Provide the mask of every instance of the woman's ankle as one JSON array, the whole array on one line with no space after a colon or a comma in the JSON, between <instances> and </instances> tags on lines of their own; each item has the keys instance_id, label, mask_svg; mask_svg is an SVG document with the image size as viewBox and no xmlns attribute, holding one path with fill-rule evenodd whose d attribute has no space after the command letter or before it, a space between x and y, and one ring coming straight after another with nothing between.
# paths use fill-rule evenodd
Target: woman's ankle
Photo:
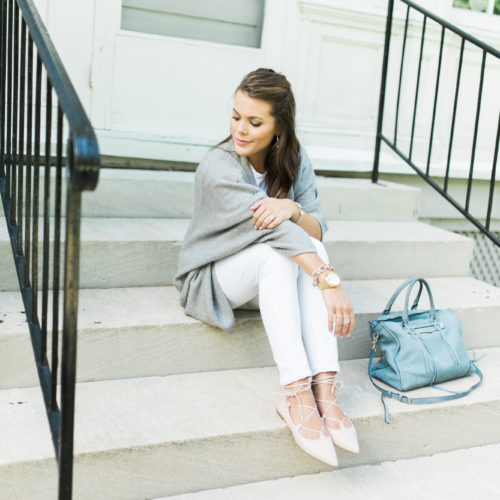
<instances>
[{"instance_id":1,"label":"woman's ankle","mask_svg":"<svg viewBox=\"0 0 500 500\"><path fill-rule=\"evenodd\" d=\"M322 400L326 400L331 401L335 399L335 392L337 388L338 384L336 380L336 376L337 372L331 371L327 372L321 372L313 376L311 384L312 389L316 399Z\"/></svg>"}]
</instances>

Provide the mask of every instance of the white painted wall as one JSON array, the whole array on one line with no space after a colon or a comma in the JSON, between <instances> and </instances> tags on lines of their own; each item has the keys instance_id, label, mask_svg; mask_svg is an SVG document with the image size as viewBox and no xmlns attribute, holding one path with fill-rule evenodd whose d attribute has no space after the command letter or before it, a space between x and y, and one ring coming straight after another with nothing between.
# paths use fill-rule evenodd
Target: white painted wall
<instances>
[{"instance_id":1,"label":"white painted wall","mask_svg":"<svg viewBox=\"0 0 500 500\"><path fill-rule=\"evenodd\" d=\"M260 66L272 67L285 73L294 86L298 107L298 132L318 167L352 171L371 169L378 103L387 0L267 0L261 49L131 32L120 29L121 0L36 0L42 15L96 129L103 154L197 162L209 147L227 135L233 91L245 73ZM470 160L470 147L481 56L472 52L465 57L463 72L466 76L460 101L452 176L462 177ZM421 80L420 110L416 121L415 160L425 161L427 154L427 136L430 125L440 30L431 24L427 27L432 39L425 46ZM484 91L477 156L476 173L484 176L491 170L492 150L500 106L500 67L500 62L487 70L488 79ZM433 168L441 173L444 166L457 59L457 40L446 39L445 53L449 56L441 77L440 106L443 111L436 125ZM458 23L489 44L500 49L500 17L453 9L450 0L422 0L421 4L454 23ZM413 56L413 64L406 65L401 104L407 106L400 116L400 145L407 148L416 73L416 60ZM398 69L405 9L402 5L396 7L390 69L395 77ZM418 54L420 25L413 22L409 31L407 54ZM381 168L386 171L408 171L393 155L385 151ZM394 127L390 115L395 106L394 80L390 82L385 131Z\"/></svg>"}]
</instances>

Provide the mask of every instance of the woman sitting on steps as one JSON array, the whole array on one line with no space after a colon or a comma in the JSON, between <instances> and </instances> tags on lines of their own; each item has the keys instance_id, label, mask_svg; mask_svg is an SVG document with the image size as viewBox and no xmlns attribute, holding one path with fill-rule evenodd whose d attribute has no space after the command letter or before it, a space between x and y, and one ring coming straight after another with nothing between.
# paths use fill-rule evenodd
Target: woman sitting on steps
<instances>
[{"instance_id":1,"label":"woman sitting on steps","mask_svg":"<svg viewBox=\"0 0 500 500\"><path fill-rule=\"evenodd\" d=\"M351 304L340 283L340 278L329 264L328 256L321 240L328 226L321 212L313 168L295 133L295 103L290 84L284 76L269 69L258 69L244 77L235 94L230 136L208 152L198 167L195 177L195 209L180 253L175 284L181 295L181 303L188 315L230 332L234 329L234 309L244 305L259 308L284 390L276 410L290 428L297 443L306 453L332 466L338 465L334 444L353 453L360 452L355 428L336 400L338 362L337 337L350 337L354 327L354 316Z\"/></svg>"}]
</instances>

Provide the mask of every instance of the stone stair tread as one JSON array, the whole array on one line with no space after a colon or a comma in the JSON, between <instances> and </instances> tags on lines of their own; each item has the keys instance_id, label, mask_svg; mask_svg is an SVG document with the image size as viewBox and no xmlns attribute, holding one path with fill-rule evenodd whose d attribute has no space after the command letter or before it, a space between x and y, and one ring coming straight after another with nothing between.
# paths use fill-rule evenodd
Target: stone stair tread
<instances>
[{"instance_id":1,"label":"stone stair tread","mask_svg":"<svg viewBox=\"0 0 500 500\"><path fill-rule=\"evenodd\" d=\"M399 278L410 275L445 276L467 276L474 243L472 239L416 221L331 221L330 229L323 239L331 261L341 273L342 277L350 280ZM80 288L108 288L171 285L176 271L178 254L190 219L83 218L81 234ZM9 266L6 271L0 267L0 281L3 290L18 290L18 285ZM11 258L11 250L6 230L0 229L0 261ZM38 265L40 276L42 266Z\"/></svg>"},{"instance_id":2,"label":"stone stair tread","mask_svg":"<svg viewBox=\"0 0 500 500\"><path fill-rule=\"evenodd\" d=\"M82 212L84 216L143 217L191 217L194 201L194 172L166 171L139 171L115 169L102 169L100 173L99 188L96 192L87 193L83 200ZM379 218L390 220L411 220L416 218L421 190L401 184L384 181L375 184L369 179L363 179L317 176L317 184L325 215L338 219L353 219L360 218L373 220ZM144 194L139 198L135 195L139 191ZM364 199L362 204L355 202L360 198ZM135 199L133 205L129 202L131 198Z\"/></svg>"},{"instance_id":3,"label":"stone stair tread","mask_svg":"<svg viewBox=\"0 0 500 500\"><path fill-rule=\"evenodd\" d=\"M294 443L284 423L273 410L276 393L279 389L276 368L254 368L240 370L85 383L77 385L75 436L75 478L77 498L95 498L97 492L110 499L148 498L330 470L327 466L305 455ZM408 405L389 400L392 425L385 424L379 394L367 378L367 359L341 362L341 367L345 388L339 395L340 401L357 426L362 451L358 456L338 451L341 466L352 466L410 457L500 442L498 419L500 408L500 347L479 351L487 355L478 363L485 376L483 386L465 398L433 405ZM9 491L9 478L14 485L21 481L33 483L39 467L46 472L47 462L53 460L53 451L39 388L0 390L1 426L10 430L4 435L0 455L0 471L5 466L4 485L0 479L1 491ZM446 387L457 390L470 385L476 377L447 382ZM430 389L419 389L411 395L427 395ZM258 461L255 454L260 452L265 460Z\"/></svg>"},{"instance_id":4,"label":"stone stair tread","mask_svg":"<svg viewBox=\"0 0 500 500\"><path fill-rule=\"evenodd\" d=\"M143 326L170 323L195 323L199 325L199 321L185 314L179 302L179 294L173 285L163 287L141 287L117 289L81 290L79 323L80 331L97 325L101 328L110 327L116 328L139 325ZM441 309L450 307L456 309L486 307L498 307L500 303L500 289L471 277L453 277L449 278L428 278L437 308ZM343 282L343 286L349 295L357 314L370 313L374 314L381 313L389 298L402 280L352 280ZM237 314L239 318L245 319L259 316L257 311L238 310ZM405 298L401 295L395 302L393 310L402 310ZM422 308L428 304L425 296L422 296Z\"/></svg>"},{"instance_id":5,"label":"stone stair tread","mask_svg":"<svg viewBox=\"0 0 500 500\"><path fill-rule=\"evenodd\" d=\"M445 243L470 241L469 239L461 235L417 221L329 221L330 229L325 235L324 239L325 243L331 242L352 241L358 242L363 241L413 241L417 242L438 241ZM155 241L182 241L189 225L189 219L128 219L106 218L82 218L82 241L142 241L146 240Z\"/></svg>"},{"instance_id":6,"label":"stone stair tread","mask_svg":"<svg viewBox=\"0 0 500 500\"><path fill-rule=\"evenodd\" d=\"M173 285L159 287L133 287L102 289L81 289L79 297L79 331L152 326L202 324L201 322L185 314L179 302L179 294ZM457 309L496 307L500 306L500 288L470 277L427 278L432 291L436 307L440 309L448 308ZM399 279L385 279L383 280L344 280L342 285L350 297L356 314L380 314L394 291L403 281ZM20 293L14 291L0 292L0 318L2 322L0 329L0 337L26 332L24 307ZM258 311L242 310L236 310L236 317L243 320L260 318ZM392 311L402 310L404 303L404 293L396 299ZM420 309L428 306L427 296L422 294Z\"/></svg>"},{"instance_id":7,"label":"stone stair tread","mask_svg":"<svg viewBox=\"0 0 500 500\"><path fill-rule=\"evenodd\" d=\"M144 181L150 181L155 183L162 182L166 184L171 184L177 182L194 183L195 172L187 171L163 170L165 171L140 169L101 168L99 180L101 182L109 180L114 182L120 180L129 180L137 182ZM325 186L341 186L344 188L356 188L371 191L381 191L386 192L391 189L408 194L421 192L421 189L406 185L385 180L381 180L377 183L373 183L371 179L342 177L330 177L316 174L316 182L318 187Z\"/></svg>"},{"instance_id":8,"label":"stone stair tread","mask_svg":"<svg viewBox=\"0 0 500 500\"><path fill-rule=\"evenodd\" d=\"M195 172L187 171L165 170L161 171L157 170L135 169L103 168L100 170L99 179L100 183L109 180L115 182L121 180L130 180L135 182L150 181L155 183L162 182L166 184L171 184L177 182L194 183ZM381 191L386 192L390 190L400 191L407 194L412 193L420 193L421 189L400 183L384 180L374 183L370 179L366 178L334 177L316 174L316 182L318 187L325 186L340 186L344 188L355 188L362 189L366 191Z\"/></svg>"},{"instance_id":9,"label":"stone stair tread","mask_svg":"<svg viewBox=\"0 0 500 500\"><path fill-rule=\"evenodd\" d=\"M186 315L180 305L178 293L173 286L106 289L84 289L80 291L78 380L82 381L171 374L200 371L270 366L274 364L271 353L258 311L236 311L237 328L234 334L227 334ZM464 331L464 342L469 349L498 345L497 326L500 313L500 289L477 280L468 278L432 278L428 280L433 291L436 307L442 309L450 307L458 314ZM0 318L4 321L0 326L0 363L5 369L0 375L0 388L33 386L39 384L33 366L32 350L26 325L23 305L18 292L0 292ZM352 339L339 339L339 354L341 360L368 357L370 349L368 322L378 317L401 280L360 280L343 282L352 301L357 317L357 325ZM402 310L403 297L399 297L393 310ZM427 298L423 296L420 308L428 308Z\"/></svg>"},{"instance_id":10,"label":"stone stair tread","mask_svg":"<svg viewBox=\"0 0 500 500\"><path fill-rule=\"evenodd\" d=\"M500 444L487 445L441 453L430 456L386 462L375 465L366 465L319 473L259 482L236 486L171 496L167 498L173 500L253 500L257 498L264 500L302 500L306 499L329 500L333 497L339 500L365 500L369 498L373 500L420 500L424 498L458 499L477 498L492 500L500 497L500 476L497 471L500 461ZM165 496L154 500L168 500Z\"/></svg>"},{"instance_id":11,"label":"stone stair tread","mask_svg":"<svg viewBox=\"0 0 500 500\"><path fill-rule=\"evenodd\" d=\"M287 427L273 411L275 396L280 391L276 367L266 367L223 371L81 383L77 385L77 402L75 432L75 455L172 443L186 443L197 440L216 439L237 434L251 434L261 432L272 432ZM2 409L2 428L9 428L10 432L5 435L0 453L0 465L52 457L53 452L39 388L0 390L0 402ZM367 375L368 359L341 361L341 371L345 386L338 398L353 421L373 418L383 422L383 410L380 400L380 394L372 385ZM484 375L483 385L465 398L441 403L440 406L464 406L490 402L500 403L500 347L477 350L478 355L487 354L478 363ZM388 403L393 421L403 414L425 412L437 405L407 405L389 399ZM473 377L451 381L441 385L452 390L468 386L477 379ZM411 392L412 398L436 393L432 389L422 388ZM32 440L31 432L39 432L39 439ZM360 436L360 441L368 441L368 436ZM204 425L198 425L201 414Z\"/></svg>"},{"instance_id":12,"label":"stone stair tread","mask_svg":"<svg viewBox=\"0 0 500 500\"><path fill-rule=\"evenodd\" d=\"M357 242L364 241L406 241L425 242L429 241L458 242L471 241L466 237L417 221L329 221L330 227L324 238L325 242L353 241ZM81 242L109 241L116 242L141 241L173 241L182 242L189 223L189 219L125 218L82 218L81 227ZM0 226L0 244L10 242L6 226Z\"/></svg>"}]
</instances>

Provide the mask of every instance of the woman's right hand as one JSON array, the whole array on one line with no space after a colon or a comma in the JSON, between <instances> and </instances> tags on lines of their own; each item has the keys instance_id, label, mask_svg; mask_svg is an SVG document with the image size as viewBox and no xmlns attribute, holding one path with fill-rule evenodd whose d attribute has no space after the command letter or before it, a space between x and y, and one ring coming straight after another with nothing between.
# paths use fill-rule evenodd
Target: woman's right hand
<instances>
[{"instance_id":1,"label":"woman's right hand","mask_svg":"<svg viewBox=\"0 0 500 500\"><path fill-rule=\"evenodd\" d=\"M349 336L351 335L355 325L355 319L353 309L350 301L347 295L341 286L333 288L327 288L322 291L323 297L328 313L328 327L330 331L333 331L334 321L335 319L335 328L334 335L341 337ZM349 321L344 320L349 317Z\"/></svg>"},{"instance_id":2,"label":"woman's right hand","mask_svg":"<svg viewBox=\"0 0 500 500\"><path fill-rule=\"evenodd\" d=\"M250 209L254 212L253 218L253 222L256 229L273 229L283 222L284 220L291 219L297 211L297 205L291 200L287 198L281 199L269 197L261 199L254 203Z\"/></svg>"}]
</instances>

